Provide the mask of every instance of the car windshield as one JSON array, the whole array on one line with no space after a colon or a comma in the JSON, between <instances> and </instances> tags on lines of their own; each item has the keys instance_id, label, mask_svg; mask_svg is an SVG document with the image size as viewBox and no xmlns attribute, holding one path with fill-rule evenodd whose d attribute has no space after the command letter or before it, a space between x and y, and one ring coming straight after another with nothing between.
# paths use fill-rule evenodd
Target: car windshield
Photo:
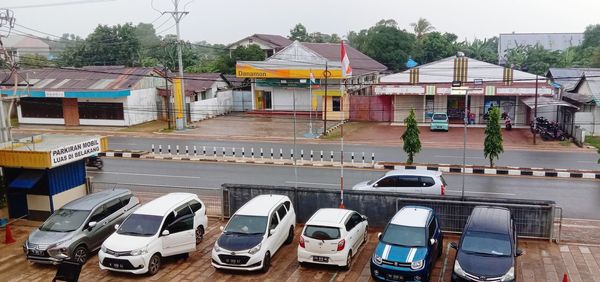
<instances>
[{"instance_id":1,"label":"car windshield","mask_svg":"<svg viewBox=\"0 0 600 282\"><path fill-rule=\"evenodd\" d=\"M377 181L385 176L387 174L385 174L381 175L381 176L367 182L367 185L371 185Z\"/></svg>"},{"instance_id":2,"label":"car windshield","mask_svg":"<svg viewBox=\"0 0 600 282\"><path fill-rule=\"evenodd\" d=\"M381 240L386 243L396 245L411 247L421 247L425 246L425 228L419 227L413 227L397 225L393 224L389 224L382 236Z\"/></svg>"},{"instance_id":3,"label":"car windshield","mask_svg":"<svg viewBox=\"0 0 600 282\"><path fill-rule=\"evenodd\" d=\"M134 213L129 216L122 224L117 231L117 234L147 237L151 236L156 234L161 224L163 218L161 216L140 214L136 214Z\"/></svg>"},{"instance_id":4,"label":"car windshield","mask_svg":"<svg viewBox=\"0 0 600 282\"><path fill-rule=\"evenodd\" d=\"M447 118L448 117L444 114L434 114L433 116L433 120L446 120Z\"/></svg>"},{"instance_id":5,"label":"car windshield","mask_svg":"<svg viewBox=\"0 0 600 282\"><path fill-rule=\"evenodd\" d=\"M505 234L492 233L471 231L467 231L464 236L461 246L462 251L468 253L472 253L495 256L509 256L512 254L512 250L509 236Z\"/></svg>"},{"instance_id":6,"label":"car windshield","mask_svg":"<svg viewBox=\"0 0 600 282\"><path fill-rule=\"evenodd\" d=\"M43 224L39 229L43 231L65 232L69 232L74 231L81 227L84 222L88 216L91 210L59 209L52 214Z\"/></svg>"},{"instance_id":7,"label":"car windshield","mask_svg":"<svg viewBox=\"0 0 600 282\"><path fill-rule=\"evenodd\" d=\"M331 240L340 238L340 232L339 228L335 227L317 226L311 225L307 225L305 229L304 236L315 239L320 240Z\"/></svg>"},{"instance_id":8,"label":"car windshield","mask_svg":"<svg viewBox=\"0 0 600 282\"><path fill-rule=\"evenodd\" d=\"M234 215L229 221L229 222L224 230L225 233L255 234L264 234L266 230L267 222L267 217L263 216L254 216L238 215Z\"/></svg>"}]
</instances>

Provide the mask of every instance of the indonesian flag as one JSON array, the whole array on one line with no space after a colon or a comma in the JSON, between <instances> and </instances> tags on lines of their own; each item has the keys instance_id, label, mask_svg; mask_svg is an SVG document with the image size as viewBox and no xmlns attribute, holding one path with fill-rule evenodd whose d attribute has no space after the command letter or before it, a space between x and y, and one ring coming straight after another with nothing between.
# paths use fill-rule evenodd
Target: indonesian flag
<instances>
[{"instance_id":1,"label":"indonesian flag","mask_svg":"<svg viewBox=\"0 0 600 282\"><path fill-rule=\"evenodd\" d=\"M352 76L352 69L350 66L350 62L345 49L344 45L344 41L342 39L341 44L341 57L342 71L342 75L345 77Z\"/></svg>"},{"instance_id":2,"label":"indonesian flag","mask_svg":"<svg viewBox=\"0 0 600 282\"><path fill-rule=\"evenodd\" d=\"M311 69L310 73L309 78L310 76L310 82L313 84L317 83L316 82L314 75Z\"/></svg>"}]
</instances>

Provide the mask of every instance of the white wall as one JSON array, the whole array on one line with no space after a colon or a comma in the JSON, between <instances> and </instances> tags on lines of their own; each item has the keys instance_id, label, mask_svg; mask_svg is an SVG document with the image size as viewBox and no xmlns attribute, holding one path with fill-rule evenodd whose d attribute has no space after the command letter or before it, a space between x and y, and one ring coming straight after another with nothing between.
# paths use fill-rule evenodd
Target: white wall
<instances>
[{"instance_id":1,"label":"white wall","mask_svg":"<svg viewBox=\"0 0 600 282\"><path fill-rule=\"evenodd\" d=\"M217 97L200 101L190 103L191 117L193 122L210 118L228 113L232 111L233 107L233 99L232 90L222 91L217 93Z\"/></svg>"},{"instance_id":2,"label":"white wall","mask_svg":"<svg viewBox=\"0 0 600 282\"><path fill-rule=\"evenodd\" d=\"M146 89L132 90L131 95L127 97L127 101L124 105L125 117L125 125L127 126L139 124L145 122L156 120L158 118L157 107L157 92L156 88L150 88Z\"/></svg>"},{"instance_id":3,"label":"white wall","mask_svg":"<svg viewBox=\"0 0 600 282\"><path fill-rule=\"evenodd\" d=\"M600 110L596 106L593 112L575 112L575 126L586 130L588 134L596 136L600 135L600 126L598 123L600 122L599 117L600 119Z\"/></svg>"}]
</instances>

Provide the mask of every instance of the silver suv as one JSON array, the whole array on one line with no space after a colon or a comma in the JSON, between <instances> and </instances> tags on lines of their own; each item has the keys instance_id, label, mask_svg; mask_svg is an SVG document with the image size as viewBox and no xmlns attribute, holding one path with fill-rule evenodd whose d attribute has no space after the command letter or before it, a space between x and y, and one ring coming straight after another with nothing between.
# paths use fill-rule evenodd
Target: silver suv
<instances>
[{"instance_id":1,"label":"silver suv","mask_svg":"<svg viewBox=\"0 0 600 282\"><path fill-rule=\"evenodd\" d=\"M129 190L121 189L107 190L87 195L83 197L70 202L54 212L41 226L30 234L23 246L24 253L30 262L50 264L58 264L64 260L70 260L84 265L90 253L100 247L104 240L114 232L114 225L119 224L136 209L140 206L139 201Z\"/></svg>"}]
</instances>

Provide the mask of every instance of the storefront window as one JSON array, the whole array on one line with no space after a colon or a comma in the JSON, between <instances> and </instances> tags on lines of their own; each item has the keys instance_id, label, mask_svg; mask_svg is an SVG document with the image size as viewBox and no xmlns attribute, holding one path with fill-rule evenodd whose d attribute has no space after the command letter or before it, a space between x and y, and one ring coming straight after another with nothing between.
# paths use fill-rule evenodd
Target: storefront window
<instances>
[{"instance_id":1,"label":"storefront window","mask_svg":"<svg viewBox=\"0 0 600 282\"><path fill-rule=\"evenodd\" d=\"M84 102L78 103L79 113L80 119L93 119L116 120L124 120L124 112L123 103L106 103ZM137 108L139 109L132 109L130 110L137 114L142 114L149 109Z\"/></svg>"},{"instance_id":2,"label":"storefront window","mask_svg":"<svg viewBox=\"0 0 600 282\"><path fill-rule=\"evenodd\" d=\"M341 100L339 96L334 96L336 97L332 97L332 111L337 112L341 111Z\"/></svg>"},{"instance_id":3,"label":"storefront window","mask_svg":"<svg viewBox=\"0 0 600 282\"><path fill-rule=\"evenodd\" d=\"M484 109L483 113L484 115L484 119L487 119L487 114L489 110L492 106L495 107L500 107L500 112L503 116L507 116L514 120L515 118L516 97L501 97L495 96L497 97L486 97L484 103Z\"/></svg>"},{"instance_id":4,"label":"storefront window","mask_svg":"<svg viewBox=\"0 0 600 282\"><path fill-rule=\"evenodd\" d=\"M20 101L21 112L23 117L36 118L63 118L63 112L62 99L58 98L22 98Z\"/></svg>"}]
</instances>

